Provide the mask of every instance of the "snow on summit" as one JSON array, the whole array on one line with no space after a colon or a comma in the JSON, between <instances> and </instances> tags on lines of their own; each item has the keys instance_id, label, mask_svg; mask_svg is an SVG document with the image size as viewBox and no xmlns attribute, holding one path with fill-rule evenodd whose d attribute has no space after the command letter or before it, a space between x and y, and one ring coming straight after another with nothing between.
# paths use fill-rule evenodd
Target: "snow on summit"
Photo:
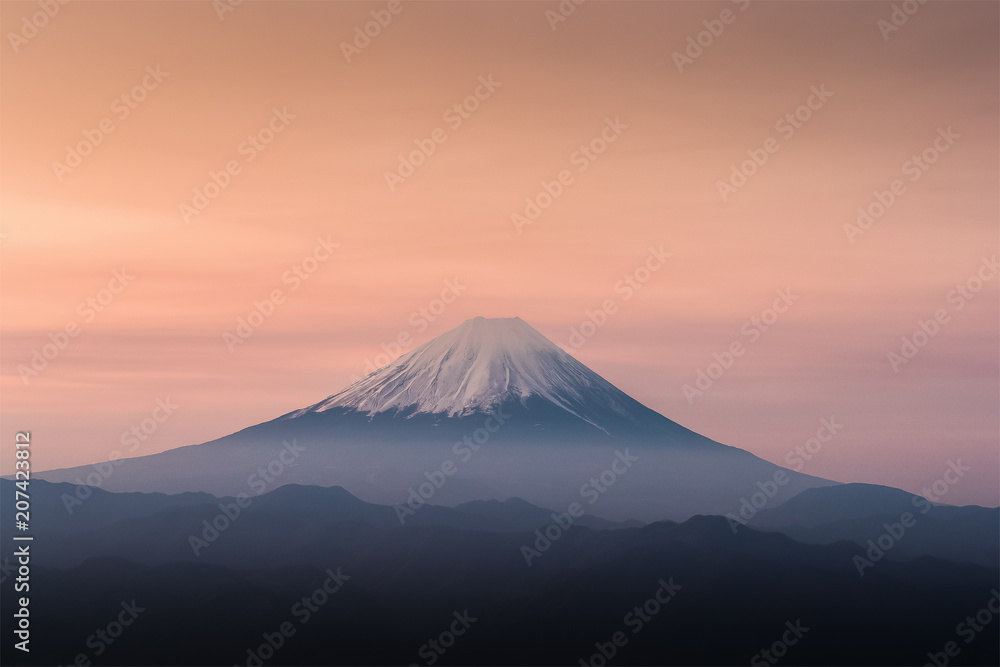
<instances>
[{"instance_id":1,"label":"snow on summit","mask_svg":"<svg viewBox=\"0 0 1000 667\"><path fill-rule=\"evenodd\" d=\"M506 401L517 400L523 403L530 397L539 397L586 421L591 421L582 413L584 406L601 405L623 415L632 399L558 347L518 317L489 319L476 317L441 335L325 400L297 413L322 412L337 407L353 409L370 414L402 410L458 416L491 411Z\"/></svg>"}]
</instances>

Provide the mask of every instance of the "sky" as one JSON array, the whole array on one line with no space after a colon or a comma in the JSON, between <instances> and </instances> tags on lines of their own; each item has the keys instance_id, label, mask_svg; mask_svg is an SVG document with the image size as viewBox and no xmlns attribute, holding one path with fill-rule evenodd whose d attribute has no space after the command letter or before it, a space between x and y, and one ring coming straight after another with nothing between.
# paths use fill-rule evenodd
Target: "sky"
<instances>
[{"instance_id":1,"label":"sky","mask_svg":"<svg viewBox=\"0 0 1000 667\"><path fill-rule=\"evenodd\" d=\"M520 317L634 398L691 429L780 464L808 445L800 471L829 479L887 484L920 493L957 465L964 471L942 503L1000 505L998 313L998 5L994 2L895 3L867 2L281 2L2 2L0 6L0 437L13 449L15 431L32 431L32 466L37 470L74 466L204 442L318 401L374 368L475 316ZM3 455L0 470L10 473L14 457Z\"/></svg>"}]
</instances>

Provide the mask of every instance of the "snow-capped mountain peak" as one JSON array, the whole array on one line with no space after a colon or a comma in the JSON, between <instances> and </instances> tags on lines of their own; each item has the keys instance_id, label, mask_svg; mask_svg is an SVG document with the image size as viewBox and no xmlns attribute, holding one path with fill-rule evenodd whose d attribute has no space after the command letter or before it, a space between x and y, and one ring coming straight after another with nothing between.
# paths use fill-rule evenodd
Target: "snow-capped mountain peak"
<instances>
[{"instance_id":1,"label":"snow-capped mountain peak","mask_svg":"<svg viewBox=\"0 0 1000 667\"><path fill-rule=\"evenodd\" d=\"M526 404L529 399L541 399L605 431L592 413L594 408L629 419L631 409L640 405L550 341L518 317L489 319L476 317L441 335L330 397L291 416L340 408L348 408L369 414L402 412L439 414L447 417L465 416L478 412L491 412L507 402Z\"/></svg>"}]
</instances>

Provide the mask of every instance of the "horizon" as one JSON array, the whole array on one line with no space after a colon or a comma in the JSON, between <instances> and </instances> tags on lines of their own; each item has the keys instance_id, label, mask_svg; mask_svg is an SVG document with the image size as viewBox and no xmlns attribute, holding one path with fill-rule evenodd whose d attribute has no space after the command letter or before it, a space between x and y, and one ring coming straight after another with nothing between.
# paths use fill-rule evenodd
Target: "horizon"
<instances>
[{"instance_id":1,"label":"horizon","mask_svg":"<svg viewBox=\"0 0 1000 667\"><path fill-rule=\"evenodd\" d=\"M483 320L487 322L504 322L519 321L533 331L540 333L532 327L530 323L516 315L507 317L490 317L477 315L466 319L450 329L437 336L433 339L415 347L411 350L400 355L390 362L362 378L352 382L342 389L337 391L316 403L317 406L326 402L326 400L345 393L352 387L371 375L375 375L389 367L394 366L403 359L412 355L420 350L429 346L435 342L438 338L442 338L446 334L454 332L464 325L474 322L478 320ZM832 426L832 433L829 434L830 438L811 438L816 444L816 452L813 452L811 448L807 445L801 448L797 448L795 452L795 460L799 462L810 459L810 451L814 454L830 439L836 434L838 426L834 420L820 420L828 426ZM875 482L864 482L849 480L830 480L841 486L857 485L874 486L899 490L898 487L888 484L883 484ZM908 491L910 493L927 498L939 504L949 505L954 503L938 503L938 499L934 496L933 489L925 487L917 491ZM546 341L566 353L572 355L573 350L571 346L558 345L546 337ZM964 473L969 471L958 462L956 470L960 470L959 477L964 476ZM510 499L518 499L523 501L524 499L519 496L509 496L503 501L498 501L495 499L487 499L498 502L504 502ZM358 497L348 489L338 484L334 484L331 488L342 488L356 498ZM311 485L302 483L288 482L292 485L303 486L316 486L315 484ZM387 408L381 407L369 413L371 414L385 411ZM289 413L275 416L273 419L277 419L281 417L286 417ZM788 462L776 461L771 462L781 465ZM656 413L670 420L670 417L661 413ZM460 503L454 507L464 504L478 501L466 501L466 503ZM791 469L797 470L801 470L801 468L792 467ZM482 334L482 329L478 330L480 337ZM688 520L678 521L676 523L683 523ZM805 493L816 489L807 489ZM124 456L125 459L134 457ZM603 518L596 515L592 515L598 518ZM976 503L968 503L972 505L976 505ZM990 504L985 507L993 507ZM264 421L271 421L271 418ZM951 466L949 461L950 467L955 468L955 466ZM191 443L194 444L203 444L201 443ZM816 478L821 476L814 475ZM309 406L303 406L304 409ZM820 489L825 487L816 487ZM61 483L59 482L50 482L53 483ZM841 429L843 425L839 425ZM728 443L720 443L723 444L730 444ZM803 454L806 458L803 459ZM611 384L614 385L613 381Z\"/></svg>"},{"instance_id":2,"label":"horizon","mask_svg":"<svg viewBox=\"0 0 1000 667\"><path fill-rule=\"evenodd\" d=\"M562 21L545 14L558 3L407 3L363 48L352 40L384 3L242 3L219 15L211 3L69 3L23 43L4 44L0 192L2 438L31 429L35 469L50 470L145 455L209 441L315 403L476 315L513 314L641 404L698 433L782 466L832 419L844 427L803 464L802 473L843 482L882 484L919 494L956 460L972 468L944 499L950 504L1000 506L1000 280L996 278L1000 68L996 3L925 3L905 24L887 32L890 3L584 3ZM687 43L726 9L736 18L694 57ZM39 4L4 1L0 20L14 35Z\"/></svg>"}]
</instances>

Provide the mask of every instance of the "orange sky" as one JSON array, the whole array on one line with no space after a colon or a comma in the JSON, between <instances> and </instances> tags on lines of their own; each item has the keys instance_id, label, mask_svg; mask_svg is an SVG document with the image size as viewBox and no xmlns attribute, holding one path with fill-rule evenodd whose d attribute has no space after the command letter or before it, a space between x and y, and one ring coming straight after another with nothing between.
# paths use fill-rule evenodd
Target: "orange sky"
<instances>
[{"instance_id":1,"label":"orange sky","mask_svg":"<svg viewBox=\"0 0 1000 667\"><path fill-rule=\"evenodd\" d=\"M24 28L40 4L4 1L0 6L0 267L3 440L30 428L36 469L64 467L202 442L311 403L340 389L393 339L413 337L405 352L473 316L520 316L558 344L570 347L570 330L610 298L619 307L575 355L628 393L689 428L780 463L831 415L846 425L802 470L842 481L878 482L918 491L940 477L951 458L973 468L944 501L998 505L998 282L994 272L971 299L948 294L998 252L998 4L991 2L928 2L885 40L878 22L892 19L889 3L587 2L553 30L545 11L558 11L559 2L411 2L387 15L387 2L244 2L220 18L211 2L68 2L37 31ZM940 308L948 319L910 361L894 371L887 356ZM735 341L746 349L704 394L687 401L682 389ZM230 352L223 337L277 288L283 299L253 335ZM180 407L133 451L126 452L120 437L168 397ZM903 189L877 223L850 241L844 228L898 178ZM511 218L565 170L570 181L536 220L518 231ZM629 299L615 284L645 262L651 245L673 255ZM68 324L78 332L38 375L23 378L18 369ZM723 202L717 183L766 144L773 151L747 182ZM743 326L789 288L799 299L754 341ZM730 23L680 72L673 56L725 11ZM444 139L413 173L390 188L384 174L433 136ZM180 209L230 164L228 185L187 225ZM371 12L392 20L347 62L341 46L373 19ZM776 124L821 88L832 94L793 129ZM455 279L462 286L458 298L424 326L420 315ZM315 252L327 257L304 280L289 272ZM607 129L605 151L591 159L577 151ZM87 154L72 168L53 167L81 142ZM122 268L132 278L120 293L102 292ZM923 171L909 160L927 149L936 160ZM450 112L479 89L466 118ZM340 246L316 252L319 237Z\"/></svg>"}]
</instances>

